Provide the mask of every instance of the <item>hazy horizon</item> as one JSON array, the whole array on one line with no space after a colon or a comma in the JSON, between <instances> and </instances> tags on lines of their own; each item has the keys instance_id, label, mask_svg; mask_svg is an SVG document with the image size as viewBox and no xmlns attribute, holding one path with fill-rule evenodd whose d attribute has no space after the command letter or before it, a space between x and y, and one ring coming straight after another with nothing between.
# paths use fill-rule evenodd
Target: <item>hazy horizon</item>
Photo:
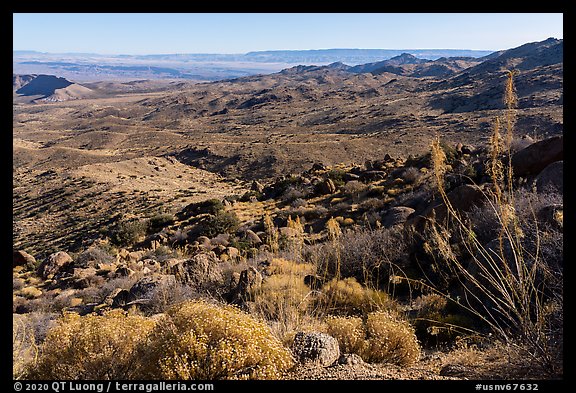
<instances>
[{"instance_id":1,"label":"hazy horizon","mask_svg":"<svg viewBox=\"0 0 576 393\"><path fill-rule=\"evenodd\" d=\"M144 55L153 54L245 54L250 52L343 49L457 49L495 51L516 47L525 43L541 41L551 37L563 39L563 14L559 13L367 13L212 13L162 14L72 13L61 14L55 13L13 13L13 49L21 51L35 51L54 54Z\"/></svg>"}]
</instances>

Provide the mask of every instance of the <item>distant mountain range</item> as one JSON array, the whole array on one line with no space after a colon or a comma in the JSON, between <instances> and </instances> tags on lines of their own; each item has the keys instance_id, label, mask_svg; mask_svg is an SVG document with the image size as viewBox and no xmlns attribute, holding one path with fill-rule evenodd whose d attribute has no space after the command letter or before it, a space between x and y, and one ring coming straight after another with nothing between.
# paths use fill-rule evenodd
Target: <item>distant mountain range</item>
<instances>
[{"instance_id":1,"label":"distant mountain range","mask_svg":"<svg viewBox=\"0 0 576 393\"><path fill-rule=\"evenodd\" d=\"M489 55L492 51L444 49L322 49L320 50L282 50L251 52L244 54L162 54L140 55L107 55L84 53L67 53L57 54L32 51L13 51L13 72L20 74L50 74L82 81L113 79L182 79L202 81L210 81L259 74L267 74L297 65L312 65L321 66L333 63L341 63L351 66L369 63L376 63L407 55L417 58L433 60L448 57L456 57L477 58Z\"/></svg>"}]
</instances>

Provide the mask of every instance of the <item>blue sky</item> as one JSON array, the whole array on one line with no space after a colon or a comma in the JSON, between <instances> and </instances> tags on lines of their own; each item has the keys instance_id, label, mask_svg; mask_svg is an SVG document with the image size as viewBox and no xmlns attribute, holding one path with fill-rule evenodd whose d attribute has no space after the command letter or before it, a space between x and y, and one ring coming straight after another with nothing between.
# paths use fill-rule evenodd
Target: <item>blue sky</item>
<instances>
[{"instance_id":1,"label":"blue sky","mask_svg":"<svg viewBox=\"0 0 576 393\"><path fill-rule=\"evenodd\" d=\"M413 49L464 49L495 50L508 49L529 42L540 41L550 37L563 38L563 16L559 13L509 13L505 14L487 13L478 14L470 13L226 13L187 13L177 14L117 13L95 14L13 13L13 50L34 50L53 53L74 52L114 54L205 53L244 53L257 50L352 48Z\"/></svg>"}]
</instances>

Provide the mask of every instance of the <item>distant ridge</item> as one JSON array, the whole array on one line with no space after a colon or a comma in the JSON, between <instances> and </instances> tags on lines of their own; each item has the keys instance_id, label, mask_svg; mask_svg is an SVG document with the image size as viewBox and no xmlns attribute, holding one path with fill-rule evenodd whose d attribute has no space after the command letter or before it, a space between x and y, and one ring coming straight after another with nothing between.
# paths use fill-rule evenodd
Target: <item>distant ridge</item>
<instances>
[{"instance_id":1,"label":"distant ridge","mask_svg":"<svg viewBox=\"0 0 576 393\"><path fill-rule=\"evenodd\" d=\"M84 98L91 96L93 91L86 87L72 82L64 78L60 78L53 75L19 75L13 74L13 89L15 93L20 96L26 96L33 97L40 96L37 100L56 102Z\"/></svg>"}]
</instances>

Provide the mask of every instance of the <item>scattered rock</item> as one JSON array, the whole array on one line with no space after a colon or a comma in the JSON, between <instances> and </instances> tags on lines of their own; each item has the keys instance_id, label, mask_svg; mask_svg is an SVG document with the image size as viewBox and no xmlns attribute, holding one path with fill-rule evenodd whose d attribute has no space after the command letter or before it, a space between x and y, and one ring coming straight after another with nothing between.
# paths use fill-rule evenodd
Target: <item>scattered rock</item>
<instances>
[{"instance_id":1,"label":"scattered rock","mask_svg":"<svg viewBox=\"0 0 576 393\"><path fill-rule=\"evenodd\" d=\"M27 269L34 269L36 266L36 260L33 256L22 250L13 250L13 268L19 266L23 266Z\"/></svg>"},{"instance_id":2,"label":"scattered rock","mask_svg":"<svg viewBox=\"0 0 576 393\"><path fill-rule=\"evenodd\" d=\"M556 161L548 166L539 173L535 180L536 188L537 192L542 193L554 192L563 193L563 161Z\"/></svg>"},{"instance_id":3,"label":"scattered rock","mask_svg":"<svg viewBox=\"0 0 576 393\"><path fill-rule=\"evenodd\" d=\"M134 300L129 291L121 288L115 288L105 299L103 303L114 308L123 307L132 300Z\"/></svg>"},{"instance_id":4,"label":"scattered rock","mask_svg":"<svg viewBox=\"0 0 576 393\"><path fill-rule=\"evenodd\" d=\"M324 333L313 332L313 333L298 332L295 337L292 347L292 351L296 359L301 363L306 363L310 362L318 364L325 367L333 364L339 359L340 353L338 341L335 338Z\"/></svg>"},{"instance_id":5,"label":"scattered rock","mask_svg":"<svg viewBox=\"0 0 576 393\"><path fill-rule=\"evenodd\" d=\"M442 376L461 377L465 377L471 374L471 371L469 367L463 365L455 364L447 364L440 370L439 375Z\"/></svg>"},{"instance_id":6,"label":"scattered rock","mask_svg":"<svg viewBox=\"0 0 576 393\"><path fill-rule=\"evenodd\" d=\"M63 251L59 251L50 255L38 268L38 273L41 277L45 279L52 278L56 274L64 271L73 266L73 261L69 254Z\"/></svg>"},{"instance_id":7,"label":"scattered rock","mask_svg":"<svg viewBox=\"0 0 576 393\"><path fill-rule=\"evenodd\" d=\"M126 266L124 265L118 267L115 272L116 275L122 277L129 277L133 275L134 273L134 271Z\"/></svg>"},{"instance_id":8,"label":"scattered rock","mask_svg":"<svg viewBox=\"0 0 576 393\"><path fill-rule=\"evenodd\" d=\"M345 365L358 365L365 364L363 360L359 355L355 354L342 354L338 360L338 364Z\"/></svg>"},{"instance_id":9,"label":"scattered rock","mask_svg":"<svg viewBox=\"0 0 576 393\"><path fill-rule=\"evenodd\" d=\"M363 172L360 176L360 180L365 181L373 181L382 180L386 178L387 174L385 171L381 170L371 170Z\"/></svg>"},{"instance_id":10,"label":"scattered rock","mask_svg":"<svg viewBox=\"0 0 576 393\"><path fill-rule=\"evenodd\" d=\"M519 176L536 175L549 165L554 162L563 160L563 135L559 135L534 143L512 155L512 162L513 172L515 176Z\"/></svg>"}]
</instances>

